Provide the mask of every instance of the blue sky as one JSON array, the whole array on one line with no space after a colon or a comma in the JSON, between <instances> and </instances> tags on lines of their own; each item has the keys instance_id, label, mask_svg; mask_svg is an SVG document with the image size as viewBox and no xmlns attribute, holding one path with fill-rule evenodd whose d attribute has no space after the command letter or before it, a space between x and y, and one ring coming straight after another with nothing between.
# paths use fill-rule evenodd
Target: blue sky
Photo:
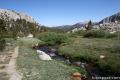
<instances>
[{"instance_id":1,"label":"blue sky","mask_svg":"<svg viewBox=\"0 0 120 80\"><path fill-rule=\"evenodd\" d=\"M78 22L82 22L86 21L91 20L96 22L101 20L102 19L115 13L120 12L120 0L0 0L0 8L5 9L10 9L15 10L17 11L26 13L34 17L34 19L38 21L40 24L49 26L66 25L73 24Z\"/></svg>"}]
</instances>

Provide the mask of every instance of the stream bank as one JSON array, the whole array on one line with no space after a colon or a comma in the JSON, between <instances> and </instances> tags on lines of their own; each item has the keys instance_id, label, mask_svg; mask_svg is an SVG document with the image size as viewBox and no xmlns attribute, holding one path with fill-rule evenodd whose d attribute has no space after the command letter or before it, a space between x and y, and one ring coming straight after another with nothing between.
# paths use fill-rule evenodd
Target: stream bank
<instances>
[{"instance_id":1,"label":"stream bank","mask_svg":"<svg viewBox=\"0 0 120 80\"><path fill-rule=\"evenodd\" d=\"M85 61L81 60L83 61L79 60L74 60L70 58L63 55L59 55L58 50L59 46L57 45L53 45L55 46L38 46L37 49L42 51L46 53L51 57L53 57L51 58L62 62L68 65L81 68L85 69L87 73L88 74L84 76L87 77L83 80L92 80L92 77L100 77L103 76L101 77L106 76L110 76L108 75L105 73L104 73L97 68L91 63L89 63Z\"/></svg>"}]
</instances>

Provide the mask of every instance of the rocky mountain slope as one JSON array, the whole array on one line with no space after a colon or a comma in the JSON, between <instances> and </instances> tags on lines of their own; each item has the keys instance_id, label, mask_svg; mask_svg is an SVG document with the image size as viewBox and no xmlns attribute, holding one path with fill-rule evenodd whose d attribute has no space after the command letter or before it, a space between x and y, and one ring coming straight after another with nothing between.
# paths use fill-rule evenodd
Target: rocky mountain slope
<instances>
[{"instance_id":1,"label":"rocky mountain slope","mask_svg":"<svg viewBox=\"0 0 120 80\"><path fill-rule=\"evenodd\" d=\"M85 26L86 26L88 22L78 22L78 23L71 25L66 25L54 27L53 28L59 29L65 31L63 32L74 31L72 32L79 30L85 30ZM92 22L92 24L93 26L97 24L97 22Z\"/></svg>"},{"instance_id":2,"label":"rocky mountain slope","mask_svg":"<svg viewBox=\"0 0 120 80\"><path fill-rule=\"evenodd\" d=\"M120 31L120 12L118 13L117 13L111 16L107 17L102 20L98 22L92 22L92 24L94 29L99 29L106 30L111 32L116 31ZM85 26L87 25L87 22L85 23L80 22L72 25L58 26L53 28L57 28L63 30L67 32L72 31L73 32L83 29L81 30L85 30Z\"/></svg>"},{"instance_id":3,"label":"rocky mountain slope","mask_svg":"<svg viewBox=\"0 0 120 80\"><path fill-rule=\"evenodd\" d=\"M111 16L107 17L102 20L96 25L93 27L96 27L100 29L106 30L112 32L120 31L120 12L118 13L117 13Z\"/></svg>"},{"instance_id":4,"label":"rocky mountain slope","mask_svg":"<svg viewBox=\"0 0 120 80\"><path fill-rule=\"evenodd\" d=\"M111 23L115 22L119 22L120 20L120 12L117 13L111 16L107 17L99 22L99 24Z\"/></svg>"},{"instance_id":5,"label":"rocky mountain slope","mask_svg":"<svg viewBox=\"0 0 120 80\"><path fill-rule=\"evenodd\" d=\"M23 19L29 22L35 23L36 21L30 16L26 14L17 12L13 10L1 9L0 10L0 19L3 19L7 21L13 20L16 21L18 19Z\"/></svg>"},{"instance_id":6,"label":"rocky mountain slope","mask_svg":"<svg viewBox=\"0 0 120 80\"><path fill-rule=\"evenodd\" d=\"M53 27L51 27L56 29L63 30L65 32L70 31L77 28L81 28L87 24L84 22L80 22L72 25L65 25Z\"/></svg>"},{"instance_id":7,"label":"rocky mountain slope","mask_svg":"<svg viewBox=\"0 0 120 80\"><path fill-rule=\"evenodd\" d=\"M30 34L36 35L38 33L42 31L45 31L43 30L47 28L45 28L40 25L30 16L26 14L17 12L13 10L1 9L0 10L0 33L1 31L0 35L1 34L7 37L13 37L22 36L26 36Z\"/></svg>"}]
</instances>

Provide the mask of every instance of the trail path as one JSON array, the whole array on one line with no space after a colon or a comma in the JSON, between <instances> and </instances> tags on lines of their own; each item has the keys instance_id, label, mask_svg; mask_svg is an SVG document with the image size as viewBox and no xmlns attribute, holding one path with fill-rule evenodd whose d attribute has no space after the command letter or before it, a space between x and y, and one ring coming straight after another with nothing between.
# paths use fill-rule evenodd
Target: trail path
<instances>
[{"instance_id":1,"label":"trail path","mask_svg":"<svg viewBox=\"0 0 120 80\"><path fill-rule=\"evenodd\" d=\"M16 67L16 60L18 56L18 51L19 47L17 46L14 50L14 51L11 58L9 63L6 67L6 71L10 78L8 79L11 80L21 80L22 78L22 76L17 72Z\"/></svg>"}]
</instances>

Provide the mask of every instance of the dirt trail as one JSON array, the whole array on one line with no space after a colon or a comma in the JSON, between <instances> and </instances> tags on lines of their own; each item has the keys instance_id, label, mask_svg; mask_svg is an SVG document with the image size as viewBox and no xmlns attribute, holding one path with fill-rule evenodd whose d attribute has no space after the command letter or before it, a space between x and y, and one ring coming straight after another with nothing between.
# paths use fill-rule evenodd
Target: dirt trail
<instances>
[{"instance_id":1,"label":"dirt trail","mask_svg":"<svg viewBox=\"0 0 120 80\"><path fill-rule=\"evenodd\" d=\"M18 51L19 47L17 46L14 50L14 51L11 58L9 63L6 67L6 73L9 75L10 79L8 80L21 80L22 78L22 76L17 72L16 67L16 59L18 56Z\"/></svg>"}]
</instances>

